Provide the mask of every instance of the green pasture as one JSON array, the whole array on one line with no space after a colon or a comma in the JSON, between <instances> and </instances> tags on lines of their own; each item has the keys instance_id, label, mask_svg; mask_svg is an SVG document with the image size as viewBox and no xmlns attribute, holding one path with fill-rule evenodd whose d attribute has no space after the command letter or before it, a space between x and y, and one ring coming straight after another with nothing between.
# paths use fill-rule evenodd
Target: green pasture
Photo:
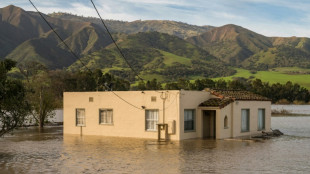
<instances>
[{"instance_id":1,"label":"green pasture","mask_svg":"<svg viewBox=\"0 0 310 174\"><path fill-rule=\"evenodd\" d=\"M221 79L228 80L232 80L232 79L237 77L252 78L256 78L260 79L265 82L274 83L279 83L283 84L289 81L300 84L302 86L308 88L306 89L310 89L310 74L288 74L287 72L295 71L306 72L310 72L310 70L308 69L303 69L294 67L290 68L275 68L274 70L266 71L257 71L256 73L252 73L248 70L243 69L239 68L236 68L237 72L237 73L231 76L216 78L213 79L216 80Z\"/></svg>"}]
</instances>

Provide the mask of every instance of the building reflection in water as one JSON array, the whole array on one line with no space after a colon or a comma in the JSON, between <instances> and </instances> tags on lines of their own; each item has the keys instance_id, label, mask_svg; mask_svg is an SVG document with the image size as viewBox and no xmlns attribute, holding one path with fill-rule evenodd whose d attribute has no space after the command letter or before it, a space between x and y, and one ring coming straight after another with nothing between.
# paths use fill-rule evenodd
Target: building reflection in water
<instances>
[{"instance_id":1,"label":"building reflection in water","mask_svg":"<svg viewBox=\"0 0 310 174\"><path fill-rule=\"evenodd\" d=\"M155 140L96 136L63 135L62 131L62 127L47 127L40 131L35 128L26 128L15 131L13 135L9 134L0 139L0 173L16 173L20 174L29 173L250 173L310 173L310 161L308 160L310 151L310 139L309 137L310 129L307 125L310 121L310 117L289 118L284 117L282 118L274 118L274 127L284 131L288 135L272 139L259 142L248 142L206 139L193 139L181 141L173 141L165 143L159 143Z\"/></svg>"},{"instance_id":2,"label":"building reflection in water","mask_svg":"<svg viewBox=\"0 0 310 174\"><path fill-rule=\"evenodd\" d=\"M147 172L154 173L177 173L200 172L217 172L218 168L223 168L219 165L230 165L229 162L233 149L238 150L250 143L246 142L232 142L221 140L211 140L197 139L181 141L160 142L160 143L155 140L111 137L89 136L69 135L65 135L63 143L63 153L62 157L63 162L62 172L72 171L75 172L97 171L114 172L119 172L124 171L128 172L143 173Z\"/></svg>"}]
</instances>

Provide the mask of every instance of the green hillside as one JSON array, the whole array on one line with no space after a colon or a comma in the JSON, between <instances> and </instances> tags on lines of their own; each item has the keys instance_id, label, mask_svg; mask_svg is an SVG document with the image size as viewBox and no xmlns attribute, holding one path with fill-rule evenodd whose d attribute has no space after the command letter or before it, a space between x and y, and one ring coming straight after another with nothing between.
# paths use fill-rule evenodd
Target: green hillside
<instances>
[{"instance_id":1,"label":"green hillside","mask_svg":"<svg viewBox=\"0 0 310 174\"><path fill-rule=\"evenodd\" d=\"M307 51L301 48L297 48L289 45L281 45L271 48L270 48L266 51L262 51L252 56L249 59L245 60L242 64L244 68L255 70L267 70L272 68L281 67L291 67L295 66L303 68L310 68L310 53Z\"/></svg>"},{"instance_id":2,"label":"green hillside","mask_svg":"<svg viewBox=\"0 0 310 174\"><path fill-rule=\"evenodd\" d=\"M215 56L235 67L242 67L251 70L267 70L278 67L291 67L296 66L302 68L310 68L310 39L306 38L290 37L286 38L282 37L266 37L241 27L234 25L226 25L221 27L215 28L200 35L189 38L186 40L208 51Z\"/></svg>"},{"instance_id":3,"label":"green hillside","mask_svg":"<svg viewBox=\"0 0 310 174\"><path fill-rule=\"evenodd\" d=\"M185 77L189 78L193 76L208 77L217 77L223 75L230 75L235 72L226 66L223 62L202 49L187 42L177 37L162 33L154 32L148 32L146 33L139 33L127 36L126 38L121 38L118 43L131 66L145 78L155 77L164 81L172 81L182 77ZM118 52L113 46L108 46L108 47L97 52L95 52L81 59L81 61L86 62L88 69L101 69L106 72L108 71L115 75L123 77L131 77L134 75ZM77 61L67 69L71 71L76 71L82 68L81 62Z\"/></svg>"},{"instance_id":4,"label":"green hillside","mask_svg":"<svg viewBox=\"0 0 310 174\"><path fill-rule=\"evenodd\" d=\"M1 9L0 16L3 16L0 25L4 23L4 27L1 27L0 34L1 39L0 42L1 49L0 54L5 58L16 60L20 63L23 63L27 61L37 61L52 69L66 67L70 65L76 60L65 46L56 36L42 19L35 13L31 12L29 13L20 8L13 6L9 6ZM73 51L73 52L79 56L85 55L98 50L110 44L111 41L105 31L95 24L87 22L79 22L59 19L46 16L46 18L58 33L65 41Z\"/></svg>"},{"instance_id":5,"label":"green hillside","mask_svg":"<svg viewBox=\"0 0 310 174\"><path fill-rule=\"evenodd\" d=\"M11 5L1 9L0 14L0 27L1 25L0 34L0 47L1 45L0 54L0 58L4 58L7 55L19 45L25 41L32 38L37 37L44 33L48 31L48 26L44 25L44 21L37 19L41 19L37 16L28 14L27 12L20 8Z\"/></svg>"},{"instance_id":6,"label":"green hillside","mask_svg":"<svg viewBox=\"0 0 310 174\"><path fill-rule=\"evenodd\" d=\"M57 46L58 44L56 38L51 35L51 37L47 37L43 38L33 39L26 41L15 49L8 55L7 54L6 58L14 60L20 63L36 61L41 63L52 69L60 68L71 65L76 59L76 58L72 56L69 52Z\"/></svg>"},{"instance_id":7,"label":"green hillside","mask_svg":"<svg viewBox=\"0 0 310 174\"><path fill-rule=\"evenodd\" d=\"M282 45L289 46L300 49L306 52L310 52L310 40L309 38L301 37L274 37L276 38L272 38L272 41L274 46L278 46Z\"/></svg>"},{"instance_id":8,"label":"green hillside","mask_svg":"<svg viewBox=\"0 0 310 174\"><path fill-rule=\"evenodd\" d=\"M267 50L268 48L272 46L271 40L268 38L246 29L239 26L234 25L226 25L221 27L215 28L200 35L189 38L187 40L192 43L208 51L213 55L232 65L233 66L237 66L241 64L244 60L257 53L263 50Z\"/></svg>"},{"instance_id":9,"label":"green hillside","mask_svg":"<svg viewBox=\"0 0 310 174\"><path fill-rule=\"evenodd\" d=\"M310 39L302 37L267 37L241 27L231 24L219 27L189 25L181 22L153 20L132 22L105 20L114 37L131 66L144 78L148 80L155 78L162 82L175 81L181 78L191 79L222 77L229 78L241 76L251 78L257 77L275 82L300 79L300 83L309 86L308 79L310 64ZM0 9L0 59L6 58L16 60L20 64L32 61L36 61L45 65L50 69L61 69L66 68L70 71L85 71L81 61L90 69L100 69L104 72L109 72L117 76L133 81L137 79L131 70L115 48L99 19L79 16L63 13L55 13L44 16L78 57L83 59L77 60L61 42L36 12L30 12L11 5ZM243 68L246 74L240 75L243 71L239 69L237 74L232 75L237 71L233 68Z\"/></svg>"}]
</instances>

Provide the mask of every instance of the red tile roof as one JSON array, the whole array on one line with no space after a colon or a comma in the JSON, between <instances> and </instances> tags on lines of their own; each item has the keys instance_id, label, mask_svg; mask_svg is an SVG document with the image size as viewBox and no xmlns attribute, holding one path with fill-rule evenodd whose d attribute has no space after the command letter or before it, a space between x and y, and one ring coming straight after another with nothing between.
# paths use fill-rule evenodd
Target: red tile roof
<instances>
[{"instance_id":1,"label":"red tile roof","mask_svg":"<svg viewBox=\"0 0 310 174\"><path fill-rule=\"evenodd\" d=\"M232 90L214 90L210 93L216 96L221 98L226 97L233 98L231 99L238 100L245 100L252 101L250 100L259 101L272 101L269 98L256 94L253 93L248 91Z\"/></svg>"},{"instance_id":2,"label":"red tile roof","mask_svg":"<svg viewBox=\"0 0 310 174\"><path fill-rule=\"evenodd\" d=\"M233 99L229 98L211 98L204 102L199 105L201 107L218 107L223 108L233 102Z\"/></svg>"},{"instance_id":3,"label":"red tile roof","mask_svg":"<svg viewBox=\"0 0 310 174\"><path fill-rule=\"evenodd\" d=\"M201 107L217 107L222 108L228 105L234 101L236 100L255 101L272 101L266 97L247 91L235 90L211 90L211 94L217 97L218 98L212 98L207 100L199 105Z\"/></svg>"}]
</instances>

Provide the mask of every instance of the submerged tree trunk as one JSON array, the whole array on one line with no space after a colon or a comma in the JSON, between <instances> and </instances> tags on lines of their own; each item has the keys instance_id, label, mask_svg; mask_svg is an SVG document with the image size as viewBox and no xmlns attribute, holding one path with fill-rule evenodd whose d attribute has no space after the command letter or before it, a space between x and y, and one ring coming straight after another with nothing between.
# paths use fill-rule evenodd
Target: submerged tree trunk
<instances>
[{"instance_id":1,"label":"submerged tree trunk","mask_svg":"<svg viewBox=\"0 0 310 174\"><path fill-rule=\"evenodd\" d=\"M44 124L43 114L42 109L42 90L43 90L41 86L40 90L40 94L39 98L40 102L39 111L39 127L42 128L43 128Z\"/></svg>"},{"instance_id":2,"label":"submerged tree trunk","mask_svg":"<svg viewBox=\"0 0 310 174\"><path fill-rule=\"evenodd\" d=\"M39 127L42 128L44 127L44 122L41 118L39 122Z\"/></svg>"}]
</instances>

